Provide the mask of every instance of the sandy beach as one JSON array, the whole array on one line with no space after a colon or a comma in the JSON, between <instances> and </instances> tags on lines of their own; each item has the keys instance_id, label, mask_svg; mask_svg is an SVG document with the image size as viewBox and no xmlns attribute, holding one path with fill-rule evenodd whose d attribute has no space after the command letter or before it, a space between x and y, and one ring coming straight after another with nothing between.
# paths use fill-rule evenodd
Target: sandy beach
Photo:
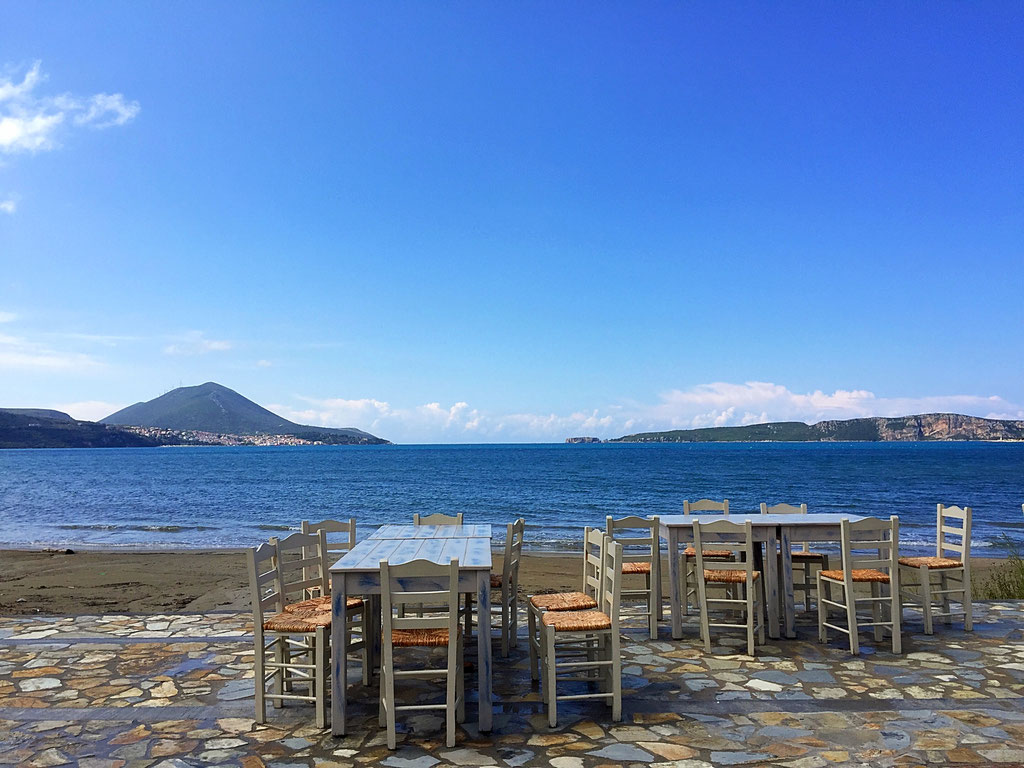
<instances>
[{"instance_id":1,"label":"sandy beach","mask_svg":"<svg viewBox=\"0 0 1024 768\"><path fill-rule=\"evenodd\" d=\"M6 550L0 552L3 567L0 576L0 615L38 614L154 613L248 609L249 601L244 550L153 552L132 552L78 551L74 553ZM579 588L581 573L579 555L568 553L524 553L520 574L520 592L529 594ZM975 584L982 584L987 573L1003 561L989 558L973 558Z\"/></svg>"}]
</instances>

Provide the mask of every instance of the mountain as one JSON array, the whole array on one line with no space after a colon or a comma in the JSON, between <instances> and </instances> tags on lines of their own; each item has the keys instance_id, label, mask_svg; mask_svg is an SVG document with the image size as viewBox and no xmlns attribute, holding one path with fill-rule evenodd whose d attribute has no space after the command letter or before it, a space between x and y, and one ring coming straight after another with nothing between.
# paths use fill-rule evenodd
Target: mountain
<instances>
[{"instance_id":1,"label":"mountain","mask_svg":"<svg viewBox=\"0 0 1024 768\"><path fill-rule=\"evenodd\" d=\"M640 433L620 437L608 442L744 442L775 441L779 442L880 441L1024 440L1024 421L1000 420L946 413L889 418L877 417L824 421L809 425L802 422L777 422L735 427L718 427L698 429Z\"/></svg>"},{"instance_id":2,"label":"mountain","mask_svg":"<svg viewBox=\"0 0 1024 768\"><path fill-rule=\"evenodd\" d=\"M54 410L46 409L24 408L1 408L0 412L31 417L51 419L63 421L73 421L72 417L66 413Z\"/></svg>"},{"instance_id":3,"label":"mountain","mask_svg":"<svg viewBox=\"0 0 1024 768\"><path fill-rule=\"evenodd\" d=\"M116 412L101 420L102 424L160 428L181 431L198 431L234 435L249 435L260 434L289 435L334 444L386 444L387 441L355 428L337 429L296 424L268 410L230 389L214 382L208 382L197 386L178 388L147 402L140 402Z\"/></svg>"}]
</instances>

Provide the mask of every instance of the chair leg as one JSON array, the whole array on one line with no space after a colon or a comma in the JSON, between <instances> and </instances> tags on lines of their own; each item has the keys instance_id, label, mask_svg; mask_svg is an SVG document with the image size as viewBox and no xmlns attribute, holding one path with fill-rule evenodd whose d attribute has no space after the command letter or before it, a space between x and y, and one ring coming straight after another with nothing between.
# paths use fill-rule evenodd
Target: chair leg
<instances>
[{"instance_id":1,"label":"chair leg","mask_svg":"<svg viewBox=\"0 0 1024 768\"><path fill-rule=\"evenodd\" d=\"M385 646L383 654L381 694L384 705L385 721L387 732L387 747L392 750L396 749L395 705L393 649L389 643Z\"/></svg>"},{"instance_id":2,"label":"chair leg","mask_svg":"<svg viewBox=\"0 0 1024 768\"><path fill-rule=\"evenodd\" d=\"M260 724L266 723L265 680L265 641L262 634L258 634L255 639L254 674L255 721Z\"/></svg>"},{"instance_id":3,"label":"chair leg","mask_svg":"<svg viewBox=\"0 0 1024 768\"><path fill-rule=\"evenodd\" d=\"M828 614L828 605L821 598L822 591L825 583L824 579L819 572L817 580L819 597L818 602L818 631L820 643L828 643L828 638L826 623Z\"/></svg>"},{"instance_id":4,"label":"chair leg","mask_svg":"<svg viewBox=\"0 0 1024 768\"><path fill-rule=\"evenodd\" d=\"M689 558L685 555L681 555L682 563L681 572L682 588L681 592L682 598L682 609L683 615L689 615Z\"/></svg>"},{"instance_id":5,"label":"chair leg","mask_svg":"<svg viewBox=\"0 0 1024 768\"><path fill-rule=\"evenodd\" d=\"M892 633L892 650L894 654L898 654L902 653L902 639L901 635L902 619L902 602L898 590L892 590L890 585Z\"/></svg>"},{"instance_id":6,"label":"chair leg","mask_svg":"<svg viewBox=\"0 0 1024 768\"><path fill-rule=\"evenodd\" d=\"M372 633L370 629L370 611L368 603L364 603L361 618L361 627L363 646L361 656L363 670L362 671L363 685L369 687L372 674L370 656L371 658L372 638Z\"/></svg>"},{"instance_id":7,"label":"chair leg","mask_svg":"<svg viewBox=\"0 0 1024 768\"><path fill-rule=\"evenodd\" d=\"M462 646L457 637L449 639L446 681L446 703L445 708L446 730L446 745L449 749L455 746L457 688L458 664L458 652L456 646Z\"/></svg>"},{"instance_id":8,"label":"chair leg","mask_svg":"<svg viewBox=\"0 0 1024 768\"><path fill-rule=\"evenodd\" d=\"M883 629L880 623L882 620L882 608L881 604L878 600L881 596L880 584L872 581L871 585L872 609L873 635L876 642L881 642L883 638Z\"/></svg>"},{"instance_id":9,"label":"chair leg","mask_svg":"<svg viewBox=\"0 0 1024 768\"><path fill-rule=\"evenodd\" d=\"M965 631L973 631L973 609L972 600L973 602L972 590L969 571L965 567L962 573L963 601L962 606L964 610L964 627Z\"/></svg>"},{"instance_id":10,"label":"chair leg","mask_svg":"<svg viewBox=\"0 0 1024 768\"><path fill-rule=\"evenodd\" d=\"M511 615L510 616L510 646L513 648L518 648L518 587L514 583L510 588L512 589L510 604Z\"/></svg>"},{"instance_id":11,"label":"chair leg","mask_svg":"<svg viewBox=\"0 0 1024 768\"><path fill-rule=\"evenodd\" d=\"M763 600L759 602L755 599L755 605L756 617L758 625L758 643L763 646L766 642L766 635L765 604Z\"/></svg>"},{"instance_id":12,"label":"chair leg","mask_svg":"<svg viewBox=\"0 0 1024 768\"><path fill-rule=\"evenodd\" d=\"M456 664L457 678L457 690L456 699L457 703L456 718L456 722L461 723L465 722L465 676L464 653L464 644L459 642L457 652L457 660Z\"/></svg>"},{"instance_id":13,"label":"chair leg","mask_svg":"<svg viewBox=\"0 0 1024 768\"><path fill-rule=\"evenodd\" d=\"M472 635L473 622L472 613L472 595L466 592L465 603L465 637L468 638ZM480 625L477 631L489 631L490 617L480 617Z\"/></svg>"},{"instance_id":14,"label":"chair leg","mask_svg":"<svg viewBox=\"0 0 1024 768\"><path fill-rule=\"evenodd\" d=\"M932 602L931 590L930 570L925 566L920 567L920 579L921 599L924 627L924 631L926 635L933 635L933 629Z\"/></svg>"},{"instance_id":15,"label":"chair leg","mask_svg":"<svg viewBox=\"0 0 1024 768\"><path fill-rule=\"evenodd\" d=\"M536 682L540 680L539 665L539 651L540 639L537 635L537 618L531 603L527 606L528 629L528 644L531 681Z\"/></svg>"},{"instance_id":16,"label":"chair leg","mask_svg":"<svg viewBox=\"0 0 1024 768\"><path fill-rule=\"evenodd\" d=\"M622 698L621 669L620 638L618 633L613 631L611 634L609 647L611 659L612 709L612 720L619 723L622 719L622 708L621 704Z\"/></svg>"},{"instance_id":17,"label":"chair leg","mask_svg":"<svg viewBox=\"0 0 1024 768\"><path fill-rule=\"evenodd\" d=\"M314 659L314 676L315 720L317 728L322 729L327 728L327 681L329 665L328 642L327 627L321 627L316 630L313 638L314 646L313 653Z\"/></svg>"},{"instance_id":18,"label":"chair leg","mask_svg":"<svg viewBox=\"0 0 1024 768\"><path fill-rule=\"evenodd\" d=\"M275 638L274 647L274 659L276 666L274 673L273 688L273 692L278 696L284 693L286 686L284 682L284 678L286 674L286 669L282 666L285 662L289 654L285 637L279 636ZM283 701L280 697L273 700L273 707L276 709L283 707Z\"/></svg>"},{"instance_id":19,"label":"chair leg","mask_svg":"<svg viewBox=\"0 0 1024 768\"><path fill-rule=\"evenodd\" d=\"M544 626L542 630L544 635L544 647L543 662L545 677L544 684L546 701L548 706L548 722L550 727L554 728L557 724L557 700L556 677L555 635L553 627Z\"/></svg>"},{"instance_id":20,"label":"chair leg","mask_svg":"<svg viewBox=\"0 0 1024 768\"><path fill-rule=\"evenodd\" d=\"M648 595L650 639L657 640L658 636L656 594L653 585L653 579L652 574L645 574L645 581Z\"/></svg>"},{"instance_id":21,"label":"chair leg","mask_svg":"<svg viewBox=\"0 0 1024 768\"><path fill-rule=\"evenodd\" d=\"M844 584L843 587L844 601L847 611L847 619L851 653L854 655L859 655L859 639L857 622L856 603L855 593Z\"/></svg>"},{"instance_id":22,"label":"chair leg","mask_svg":"<svg viewBox=\"0 0 1024 768\"><path fill-rule=\"evenodd\" d=\"M941 603L944 616L944 624L948 625L952 623L952 618L950 614L950 602L948 588L948 580L946 571L940 571L939 578L940 576Z\"/></svg>"},{"instance_id":23,"label":"chair leg","mask_svg":"<svg viewBox=\"0 0 1024 768\"><path fill-rule=\"evenodd\" d=\"M749 656L755 656L755 640L754 636L755 616L754 605L755 607L755 591L754 586L747 583L744 587L746 602L747 648Z\"/></svg>"}]
</instances>

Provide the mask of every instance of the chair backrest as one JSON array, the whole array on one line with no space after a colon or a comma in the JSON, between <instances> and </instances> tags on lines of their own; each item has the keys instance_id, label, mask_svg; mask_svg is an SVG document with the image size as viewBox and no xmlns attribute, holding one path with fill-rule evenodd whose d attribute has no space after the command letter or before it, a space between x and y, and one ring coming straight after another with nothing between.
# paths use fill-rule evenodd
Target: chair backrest
<instances>
[{"instance_id":1,"label":"chair backrest","mask_svg":"<svg viewBox=\"0 0 1024 768\"><path fill-rule=\"evenodd\" d=\"M582 588L584 593L592 597L600 603L602 588L601 576L608 538L605 532L598 528L584 527L583 577Z\"/></svg>"},{"instance_id":2,"label":"chair backrest","mask_svg":"<svg viewBox=\"0 0 1024 768\"><path fill-rule=\"evenodd\" d=\"M256 547L247 549L247 564L249 579L251 605L253 610L254 630L258 637L261 633L266 615L278 612L283 609L284 602L278 589L277 548L273 542L264 542Z\"/></svg>"},{"instance_id":3,"label":"chair backrest","mask_svg":"<svg viewBox=\"0 0 1024 768\"><path fill-rule=\"evenodd\" d=\"M513 523L507 524L502 574L502 585L509 585L512 594L518 589L518 575L525 530L525 522L524 518L519 518Z\"/></svg>"},{"instance_id":4,"label":"chair backrest","mask_svg":"<svg viewBox=\"0 0 1024 768\"><path fill-rule=\"evenodd\" d=\"M658 517L644 518L637 516L632 516L616 520L611 516L606 516L606 532L609 537L623 545L623 562L644 562L653 563L656 556L660 551L659 525L660 521Z\"/></svg>"},{"instance_id":5,"label":"chair backrest","mask_svg":"<svg viewBox=\"0 0 1024 768\"><path fill-rule=\"evenodd\" d=\"M446 515L442 513L435 513L421 516L418 512L413 514L413 525L463 525L463 513L460 512L455 515Z\"/></svg>"},{"instance_id":6,"label":"chair backrest","mask_svg":"<svg viewBox=\"0 0 1024 768\"><path fill-rule=\"evenodd\" d=\"M763 502L759 505L761 514L807 514L807 506L804 502L798 506L785 503L781 503L770 506Z\"/></svg>"},{"instance_id":7,"label":"chair backrest","mask_svg":"<svg viewBox=\"0 0 1024 768\"><path fill-rule=\"evenodd\" d=\"M808 513L806 504L802 503L798 506L793 505L786 503L780 503L770 506L763 502L759 505L761 514L800 514L805 515ZM803 542L801 551L810 552L810 546L809 542Z\"/></svg>"},{"instance_id":8,"label":"chair backrest","mask_svg":"<svg viewBox=\"0 0 1024 768\"><path fill-rule=\"evenodd\" d=\"M599 607L612 621L612 633L619 634L619 614L622 576L623 548L621 544L605 536L605 546L603 547L601 576L602 590L598 600Z\"/></svg>"},{"instance_id":9,"label":"chair backrest","mask_svg":"<svg viewBox=\"0 0 1024 768\"><path fill-rule=\"evenodd\" d=\"M729 499L724 499L720 502L704 498L692 503L688 500L684 500L683 505L683 511L684 515L688 515L696 513L720 513L726 516L729 514Z\"/></svg>"},{"instance_id":10,"label":"chair backrest","mask_svg":"<svg viewBox=\"0 0 1024 768\"><path fill-rule=\"evenodd\" d=\"M454 558L449 564L441 564L421 559L398 565L390 565L385 559L379 562L384 637L389 638L393 629L411 630L418 629L447 629L451 640L456 639L459 620L459 560ZM429 605L429 610L419 617L408 611L399 611L397 616L395 609L411 605L416 606ZM415 591L409 588L409 584L417 584Z\"/></svg>"},{"instance_id":11,"label":"chair backrest","mask_svg":"<svg viewBox=\"0 0 1024 768\"><path fill-rule=\"evenodd\" d=\"M873 569L881 571L890 577L890 584L895 593L898 588L898 568L899 520L898 516L892 516L887 520L868 518L856 521L844 518L840 521L841 531L842 562L844 574L847 578L854 569Z\"/></svg>"},{"instance_id":12,"label":"chair backrest","mask_svg":"<svg viewBox=\"0 0 1024 768\"><path fill-rule=\"evenodd\" d=\"M703 578L704 568L704 548L710 546L717 550L729 550L734 557L729 560L714 559L713 570L740 571L746 573L748 583L752 582L754 567L754 547L752 529L752 521L734 522L725 520L710 522L693 522L694 545L696 562L695 567L699 578ZM774 557L774 552L768 555Z\"/></svg>"},{"instance_id":13,"label":"chair backrest","mask_svg":"<svg viewBox=\"0 0 1024 768\"><path fill-rule=\"evenodd\" d=\"M940 503L937 506L937 539L936 556L945 558L947 551L955 554L960 560L965 562L969 560L972 522L972 511L971 507L946 506Z\"/></svg>"},{"instance_id":14,"label":"chair backrest","mask_svg":"<svg viewBox=\"0 0 1024 768\"><path fill-rule=\"evenodd\" d=\"M329 595L329 578L326 551L326 533L322 530L316 533L294 533L282 539L270 539L276 548L277 587L284 604L305 600L312 591L317 591L319 595Z\"/></svg>"},{"instance_id":15,"label":"chair backrest","mask_svg":"<svg viewBox=\"0 0 1024 768\"><path fill-rule=\"evenodd\" d=\"M356 544L356 521L354 517L347 520L339 520L327 519L314 523L303 519L301 525L301 533L314 533L325 532L327 545L326 552L329 561L334 562L339 559L351 549Z\"/></svg>"}]
</instances>

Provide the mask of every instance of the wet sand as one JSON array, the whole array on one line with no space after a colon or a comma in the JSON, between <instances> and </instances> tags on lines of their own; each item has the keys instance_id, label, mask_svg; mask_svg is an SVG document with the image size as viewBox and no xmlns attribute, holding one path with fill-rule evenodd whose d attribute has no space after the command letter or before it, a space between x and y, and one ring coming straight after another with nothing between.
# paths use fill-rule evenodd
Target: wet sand
<instances>
[{"instance_id":1,"label":"wet sand","mask_svg":"<svg viewBox=\"0 0 1024 768\"><path fill-rule=\"evenodd\" d=\"M0 550L0 615L193 612L249 609L249 598L244 551L239 550L156 552L124 552L78 551L74 553ZM523 595L580 588L581 563L579 554L525 553L520 570L520 590ZM973 558L975 584L984 581L985 574L1002 561L995 559ZM494 562L501 562L499 552Z\"/></svg>"}]
</instances>

